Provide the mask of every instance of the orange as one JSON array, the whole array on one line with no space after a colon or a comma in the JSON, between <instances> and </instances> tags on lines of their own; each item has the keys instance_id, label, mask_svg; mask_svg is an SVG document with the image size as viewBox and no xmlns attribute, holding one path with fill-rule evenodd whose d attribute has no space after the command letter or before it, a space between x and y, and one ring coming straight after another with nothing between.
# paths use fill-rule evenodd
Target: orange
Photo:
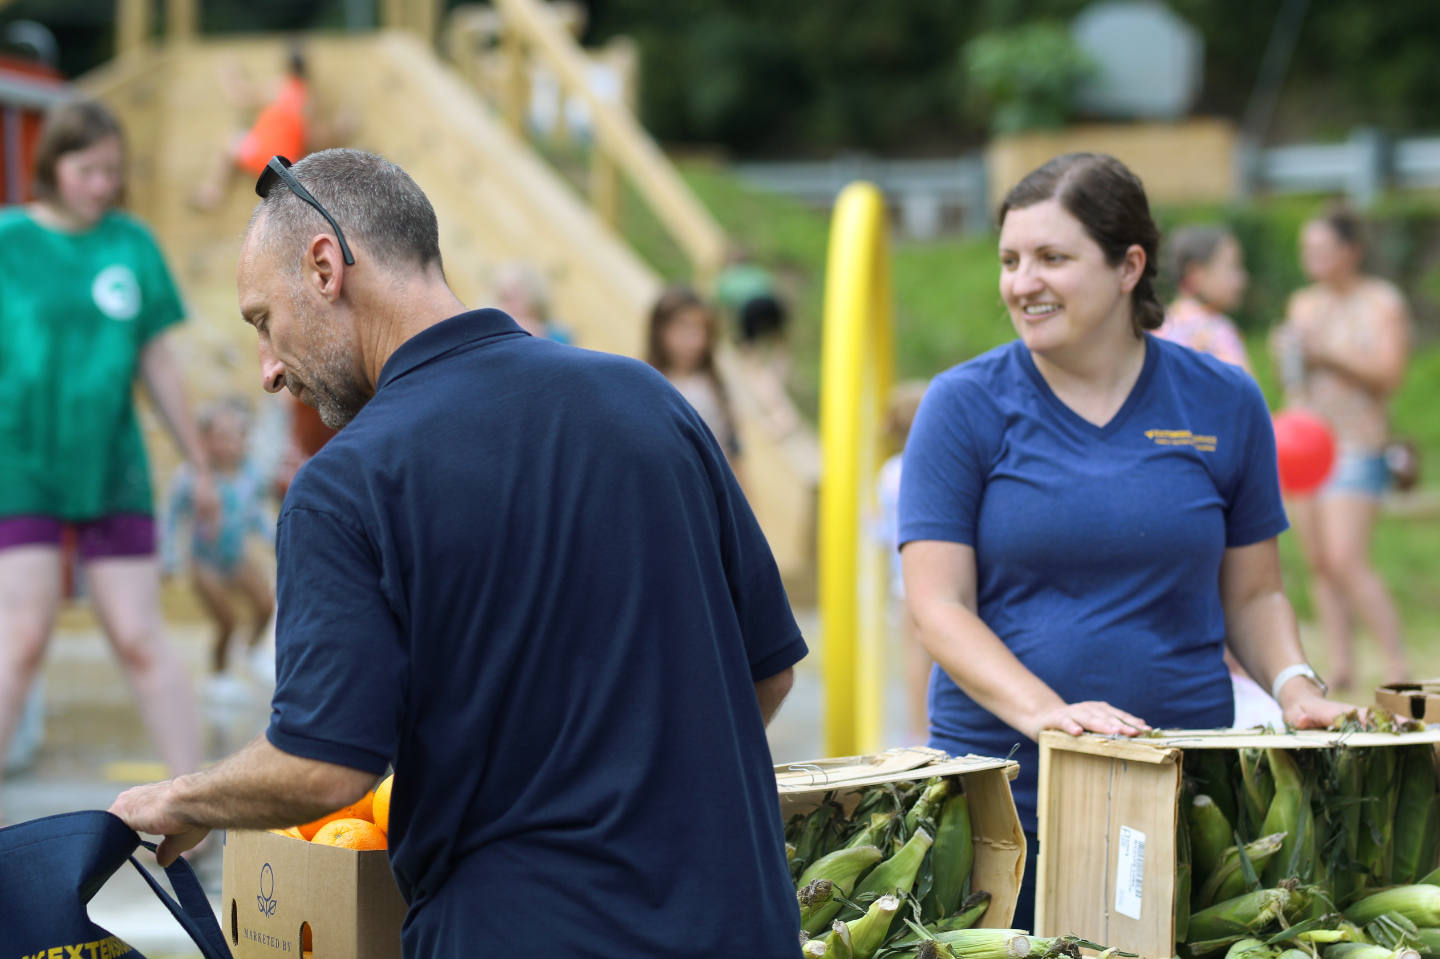
<instances>
[{"instance_id":1,"label":"orange","mask_svg":"<svg viewBox=\"0 0 1440 959\"><path fill-rule=\"evenodd\" d=\"M303 837L312 841L315 834L322 826L337 819L348 818L356 818L372 822L372 802L375 794L373 789L356 802L328 814L314 821L299 826L298 828Z\"/></svg>"},{"instance_id":2,"label":"orange","mask_svg":"<svg viewBox=\"0 0 1440 959\"><path fill-rule=\"evenodd\" d=\"M393 774L380 782L373 793L373 822L388 835L389 817L389 812Z\"/></svg>"},{"instance_id":3,"label":"orange","mask_svg":"<svg viewBox=\"0 0 1440 959\"><path fill-rule=\"evenodd\" d=\"M386 835L376 825L366 820L355 818L342 818L330 822L320 828L314 835L312 842L318 844L329 845L358 850L383 850L387 848Z\"/></svg>"},{"instance_id":4,"label":"orange","mask_svg":"<svg viewBox=\"0 0 1440 959\"><path fill-rule=\"evenodd\" d=\"M296 826L291 826L284 829L270 829L269 832L305 841L305 837Z\"/></svg>"}]
</instances>

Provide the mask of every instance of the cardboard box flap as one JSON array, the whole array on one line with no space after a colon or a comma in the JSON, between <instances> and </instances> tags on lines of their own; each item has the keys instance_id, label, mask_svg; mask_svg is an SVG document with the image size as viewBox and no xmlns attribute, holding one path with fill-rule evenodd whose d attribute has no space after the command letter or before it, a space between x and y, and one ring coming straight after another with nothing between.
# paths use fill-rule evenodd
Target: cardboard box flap
<instances>
[{"instance_id":1,"label":"cardboard box flap","mask_svg":"<svg viewBox=\"0 0 1440 959\"><path fill-rule=\"evenodd\" d=\"M1393 733L1348 733L1325 730L1302 730L1286 733L1264 733L1251 730L1218 729L1214 730L1163 730L1154 735L1138 737L1110 737L1093 734L1074 736L1054 731L1043 732L1041 736L1069 750L1140 761L1164 762L1167 751L1178 749L1206 749L1277 748L1287 749L1324 748L1336 746L1369 747L1435 743L1433 732ZM1145 751L1153 751L1157 756L1147 759Z\"/></svg>"},{"instance_id":2,"label":"cardboard box flap","mask_svg":"<svg viewBox=\"0 0 1440 959\"><path fill-rule=\"evenodd\" d=\"M842 759L810 761L776 766L777 784L781 795L806 792L827 788L856 787L948 775L958 775L1008 767L1007 778L1012 780L1018 773L1018 764L1004 759L974 756L950 758L944 751L918 747L906 747L867 757L847 757Z\"/></svg>"},{"instance_id":3,"label":"cardboard box flap","mask_svg":"<svg viewBox=\"0 0 1440 959\"><path fill-rule=\"evenodd\" d=\"M895 747L879 754L811 760L796 763L776 764L775 769L777 782L782 789L789 784L801 784L804 789L823 785L853 782L875 776L906 772L934 761L947 759L948 755L942 751L923 747Z\"/></svg>"}]
</instances>

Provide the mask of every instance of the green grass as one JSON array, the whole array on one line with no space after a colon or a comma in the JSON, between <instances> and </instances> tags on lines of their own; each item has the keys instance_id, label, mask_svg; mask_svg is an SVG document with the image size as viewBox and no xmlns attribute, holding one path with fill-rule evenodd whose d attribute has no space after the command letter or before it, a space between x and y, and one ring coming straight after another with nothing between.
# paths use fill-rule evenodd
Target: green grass
<instances>
[{"instance_id":1,"label":"green grass","mask_svg":"<svg viewBox=\"0 0 1440 959\"><path fill-rule=\"evenodd\" d=\"M896 329L896 378L925 378L1014 337L998 295L994 237L894 242L892 256ZM682 175L727 231L780 276L793 308L792 347L796 363L792 392L800 408L813 420L817 407L824 264L828 237L828 214L747 186L717 163L696 161L682 164ZM1291 198L1233 210L1219 207L1156 211L1164 227L1187 221L1223 219L1234 224L1256 259L1269 258L1270 265L1252 262L1251 269L1273 279L1247 303L1250 352L1260 381L1273 405L1279 398L1277 379L1264 346L1264 328L1281 315L1288 276L1298 282L1298 269L1287 263L1299 225L1315 208L1314 198ZM1417 519L1386 515L1377 526L1374 563L1393 590L1405 622L1416 675L1440 676L1440 519ZM1417 441L1422 453L1422 488L1440 490L1440 366L1440 345L1419 350L1393 406L1396 431ZM625 197L623 229L642 255L669 279L684 279L688 268L663 231L633 195ZM1308 622L1311 615L1306 572L1292 532L1280 541L1287 590L1306 625L1307 649L1321 669L1330 659ZM1362 636L1357 666L1361 690L1381 679L1381 661Z\"/></svg>"}]
</instances>

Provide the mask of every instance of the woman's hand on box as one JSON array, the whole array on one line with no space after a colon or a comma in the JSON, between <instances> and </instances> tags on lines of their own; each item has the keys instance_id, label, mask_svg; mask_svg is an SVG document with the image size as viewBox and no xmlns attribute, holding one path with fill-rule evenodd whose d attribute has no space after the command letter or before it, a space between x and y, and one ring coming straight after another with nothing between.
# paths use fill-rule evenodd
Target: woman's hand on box
<instances>
[{"instance_id":1,"label":"woman's hand on box","mask_svg":"<svg viewBox=\"0 0 1440 959\"><path fill-rule=\"evenodd\" d=\"M1040 714L1032 738L1038 738L1038 732L1047 729L1055 729L1074 735L1091 732L1107 735L1134 736L1150 730L1150 726L1138 717L1103 701L1087 701L1077 703L1065 704Z\"/></svg>"},{"instance_id":2,"label":"woman's hand on box","mask_svg":"<svg viewBox=\"0 0 1440 959\"><path fill-rule=\"evenodd\" d=\"M1328 700L1317 690L1306 688L1293 693L1282 695L1282 707L1284 720L1288 725L1301 729L1328 729L1334 721L1344 716L1363 712L1358 706Z\"/></svg>"}]
</instances>

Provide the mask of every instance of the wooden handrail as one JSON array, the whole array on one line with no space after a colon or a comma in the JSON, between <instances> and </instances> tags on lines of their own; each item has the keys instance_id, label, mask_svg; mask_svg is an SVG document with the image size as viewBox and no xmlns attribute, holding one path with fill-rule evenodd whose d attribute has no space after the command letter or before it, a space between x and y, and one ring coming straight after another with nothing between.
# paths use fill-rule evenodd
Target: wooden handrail
<instances>
[{"instance_id":1,"label":"wooden handrail","mask_svg":"<svg viewBox=\"0 0 1440 959\"><path fill-rule=\"evenodd\" d=\"M507 33L511 33L534 56L555 73L565 94L583 102L593 118L597 149L604 152L629 179L689 259L699 282L705 283L712 279L724 261L727 240L723 231L682 180L656 144L631 112L594 94L586 76L586 61L579 47L539 0L495 0Z\"/></svg>"}]
</instances>

